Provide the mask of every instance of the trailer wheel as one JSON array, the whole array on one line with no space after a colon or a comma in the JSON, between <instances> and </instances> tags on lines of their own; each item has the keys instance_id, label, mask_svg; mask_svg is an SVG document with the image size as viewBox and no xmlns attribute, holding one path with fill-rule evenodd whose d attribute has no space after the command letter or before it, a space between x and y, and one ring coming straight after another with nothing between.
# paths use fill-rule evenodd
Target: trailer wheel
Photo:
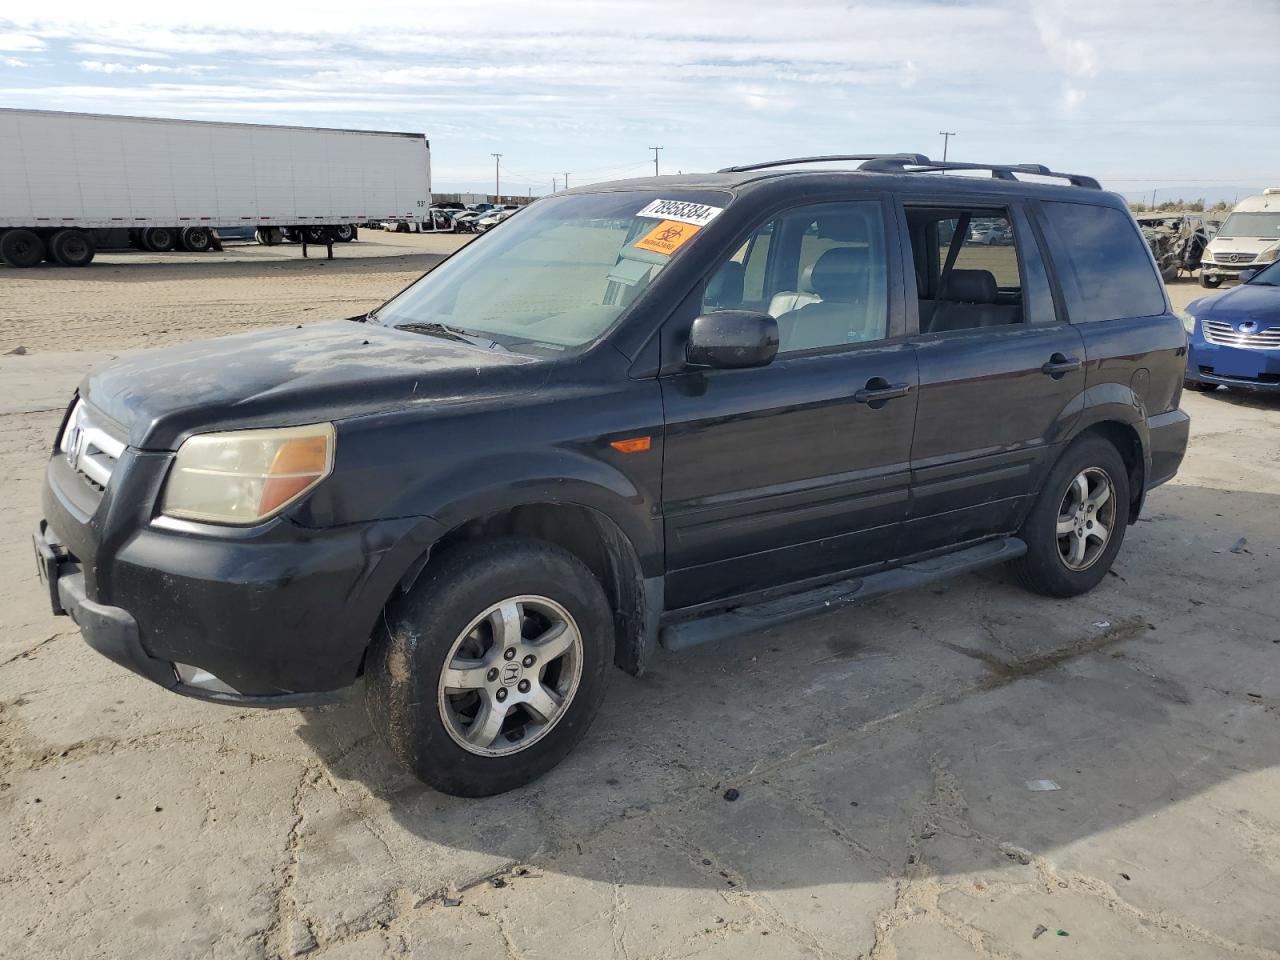
<instances>
[{"instance_id":1,"label":"trailer wheel","mask_svg":"<svg viewBox=\"0 0 1280 960\"><path fill-rule=\"evenodd\" d=\"M213 236L208 228L202 226L184 227L179 236L179 243L183 250L194 252L205 252L211 249L213 245Z\"/></svg>"},{"instance_id":2,"label":"trailer wheel","mask_svg":"<svg viewBox=\"0 0 1280 960\"><path fill-rule=\"evenodd\" d=\"M323 244L327 242L329 234L329 228L318 225L312 225L301 229L299 232L301 236L309 244Z\"/></svg>"},{"instance_id":3,"label":"trailer wheel","mask_svg":"<svg viewBox=\"0 0 1280 960\"><path fill-rule=\"evenodd\" d=\"M92 236L82 231L73 229L65 229L54 234L50 241L49 248L56 263L66 267L85 267L94 259L96 245Z\"/></svg>"},{"instance_id":4,"label":"trailer wheel","mask_svg":"<svg viewBox=\"0 0 1280 960\"><path fill-rule=\"evenodd\" d=\"M284 239L284 235L280 228L276 227L258 227L255 231L255 238L259 244L266 245L279 245Z\"/></svg>"},{"instance_id":5,"label":"trailer wheel","mask_svg":"<svg viewBox=\"0 0 1280 960\"><path fill-rule=\"evenodd\" d=\"M300 242L301 238L299 230L293 227L282 228L282 234L285 240L289 242Z\"/></svg>"},{"instance_id":6,"label":"trailer wheel","mask_svg":"<svg viewBox=\"0 0 1280 960\"><path fill-rule=\"evenodd\" d=\"M345 243L354 240L356 236L356 229L354 225L348 224L339 224L332 228L333 237L335 241Z\"/></svg>"},{"instance_id":7,"label":"trailer wheel","mask_svg":"<svg viewBox=\"0 0 1280 960\"><path fill-rule=\"evenodd\" d=\"M162 252L172 250L175 245L176 239L174 231L170 228L164 227L157 227L144 229L141 236L143 246L148 250L154 252Z\"/></svg>"},{"instance_id":8,"label":"trailer wheel","mask_svg":"<svg viewBox=\"0 0 1280 960\"><path fill-rule=\"evenodd\" d=\"M20 228L11 230L0 236L0 258L14 267L34 267L45 258L46 252L45 243L39 235L30 230Z\"/></svg>"}]
</instances>

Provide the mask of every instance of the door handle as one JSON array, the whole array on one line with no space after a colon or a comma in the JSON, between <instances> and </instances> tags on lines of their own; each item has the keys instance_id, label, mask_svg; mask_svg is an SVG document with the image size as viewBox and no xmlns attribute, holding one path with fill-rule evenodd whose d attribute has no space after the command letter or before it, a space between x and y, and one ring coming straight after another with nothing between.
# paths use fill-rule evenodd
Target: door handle
<instances>
[{"instance_id":1,"label":"door handle","mask_svg":"<svg viewBox=\"0 0 1280 960\"><path fill-rule=\"evenodd\" d=\"M912 388L907 383L890 384L882 378L876 377L868 381L865 387L856 391L853 398L855 402L871 404L878 406L891 399L907 396Z\"/></svg>"},{"instance_id":2,"label":"door handle","mask_svg":"<svg viewBox=\"0 0 1280 960\"><path fill-rule=\"evenodd\" d=\"M1077 357L1067 357L1061 353L1054 353L1048 361L1042 365L1041 372L1055 378L1060 378L1067 373L1076 371L1081 369L1083 365L1082 360Z\"/></svg>"}]
</instances>

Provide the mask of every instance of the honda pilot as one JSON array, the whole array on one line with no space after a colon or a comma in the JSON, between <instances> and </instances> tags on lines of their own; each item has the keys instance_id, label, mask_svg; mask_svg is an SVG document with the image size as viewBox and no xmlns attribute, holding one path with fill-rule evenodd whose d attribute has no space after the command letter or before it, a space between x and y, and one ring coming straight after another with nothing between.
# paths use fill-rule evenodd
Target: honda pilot
<instances>
[{"instance_id":1,"label":"honda pilot","mask_svg":"<svg viewBox=\"0 0 1280 960\"><path fill-rule=\"evenodd\" d=\"M640 675L658 654L1000 563L1031 591L1056 598L1081 594L1101 582L1151 489L1175 476L1187 443L1189 420L1179 409L1188 340L1126 203L1088 178L1039 167L941 163L905 154L784 161L585 187L540 200L458 252L365 317L257 332L151 351L97 369L82 382L51 445L35 555L54 612L72 616L88 644L115 662L179 694L234 705L291 706L320 701L360 681L371 722L419 778L453 795L493 795L549 771L581 739L601 705L613 667ZM974 242L999 233L1009 244Z\"/></svg>"}]
</instances>

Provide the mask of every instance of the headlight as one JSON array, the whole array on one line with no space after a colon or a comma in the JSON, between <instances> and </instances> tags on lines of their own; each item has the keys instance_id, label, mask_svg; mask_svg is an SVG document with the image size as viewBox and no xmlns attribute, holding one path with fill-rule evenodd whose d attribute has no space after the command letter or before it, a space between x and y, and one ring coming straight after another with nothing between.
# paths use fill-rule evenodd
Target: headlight
<instances>
[{"instance_id":1,"label":"headlight","mask_svg":"<svg viewBox=\"0 0 1280 960\"><path fill-rule=\"evenodd\" d=\"M1201 263L1214 263L1214 254L1210 249L1206 248L1201 255Z\"/></svg>"},{"instance_id":2,"label":"headlight","mask_svg":"<svg viewBox=\"0 0 1280 960\"><path fill-rule=\"evenodd\" d=\"M1273 262L1277 259L1277 255L1280 254L1280 246L1261 252L1256 259L1255 263L1268 263Z\"/></svg>"},{"instance_id":3,"label":"headlight","mask_svg":"<svg viewBox=\"0 0 1280 960\"><path fill-rule=\"evenodd\" d=\"M249 525L269 518L310 491L332 471L335 441L333 425L327 423L299 427L214 433L192 436L181 445L165 486L161 511L170 517L233 525Z\"/></svg>"},{"instance_id":4,"label":"headlight","mask_svg":"<svg viewBox=\"0 0 1280 960\"><path fill-rule=\"evenodd\" d=\"M1180 310L1174 310L1179 317L1186 332L1189 336L1193 334L1195 328L1196 320L1195 316L1188 312Z\"/></svg>"}]
</instances>

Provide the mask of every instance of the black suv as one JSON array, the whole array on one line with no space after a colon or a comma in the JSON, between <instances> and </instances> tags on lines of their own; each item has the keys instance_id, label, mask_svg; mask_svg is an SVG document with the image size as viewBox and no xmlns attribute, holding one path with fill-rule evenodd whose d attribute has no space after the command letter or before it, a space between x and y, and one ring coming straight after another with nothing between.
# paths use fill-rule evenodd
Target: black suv
<instances>
[{"instance_id":1,"label":"black suv","mask_svg":"<svg viewBox=\"0 0 1280 960\"><path fill-rule=\"evenodd\" d=\"M247 334L149 352L92 373L71 404L50 457L36 552L55 612L71 614L94 649L176 693L240 705L299 705L363 680L372 723L420 778L451 794L482 795L513 788L552 768L584 733L602 701L613 664L639 675L660 643L671 649L1005 561L1029 589L1059 598L1090 590L1105 575L1150 489L1174 476L1187 446L1189 419L1178 409L1188 337L1171 310L1150 252L1123 201L1088 178L1035 167L941 164L918 155L814 158L862 162L856 170L807 169L788 161L588 187L544 199L464 249L364 318Z\"/></svg>"}]
</instances>

